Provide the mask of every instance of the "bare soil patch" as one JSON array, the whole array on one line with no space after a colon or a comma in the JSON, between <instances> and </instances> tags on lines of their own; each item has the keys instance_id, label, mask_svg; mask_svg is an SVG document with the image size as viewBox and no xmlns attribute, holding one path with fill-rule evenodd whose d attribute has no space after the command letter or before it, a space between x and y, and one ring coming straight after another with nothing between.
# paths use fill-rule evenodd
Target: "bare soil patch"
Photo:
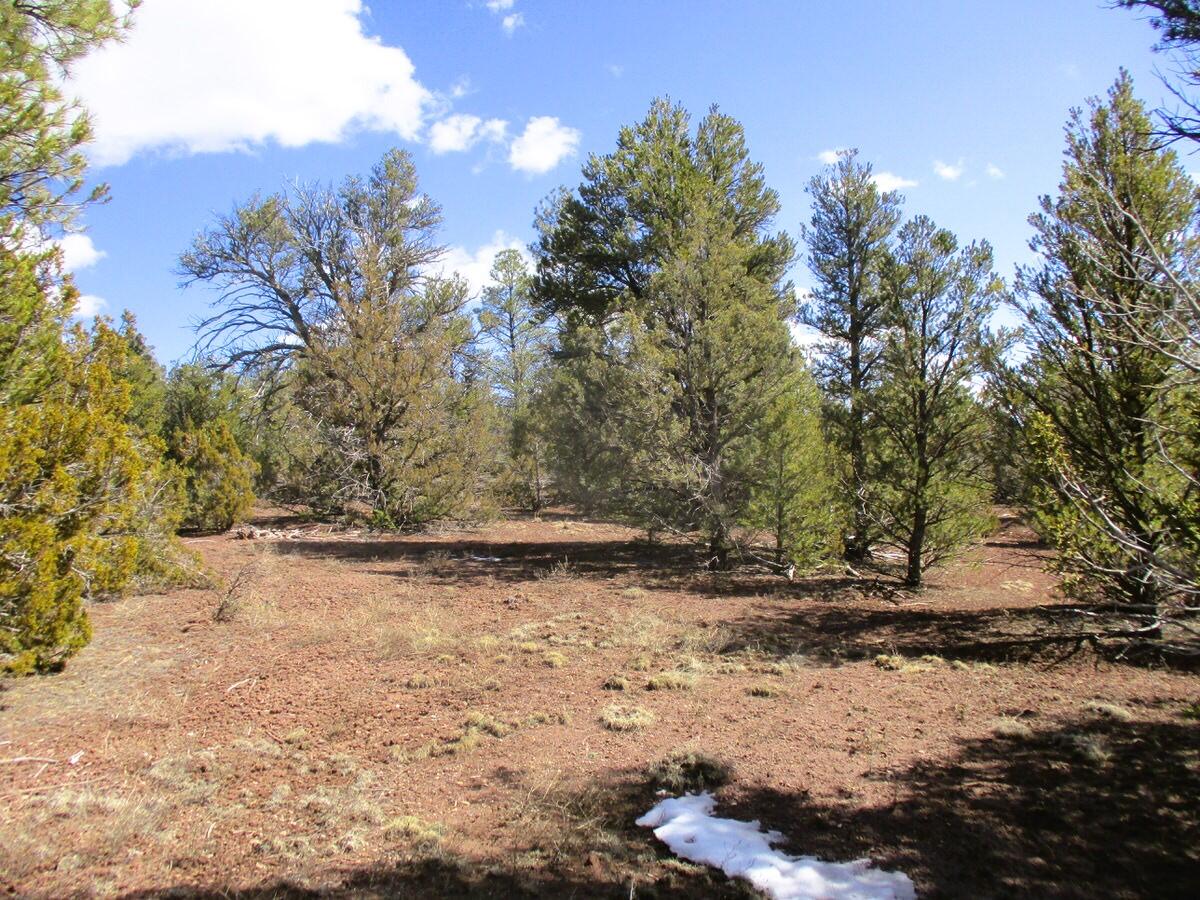
<instances>
[{"instance_id":1,"label":"bare soil patch","mask_svg":"<svg viewBox=\"0 0 1200 900\"><path fill-rule=\"evenodd\" d=\"M561 515L417 537L343 533L264 516L264 538L204 537L191 543L229 588L178 591L92 609L96 639L61 675L7 682L0 697L0 886L15 896L248 897L311 896L753 896L747 887L673 858L632 820L649 807L670 754L701 754L729 768L717 793L722 814L757 819L789 836L788 850L841 860L865 856L913 876L921 896L1193 896L1199 879L1200 681L1194 673L1110 661L1070 642L1037 639L1069 632L1072 618L1056 599L1044 552L1015 520L918 595L897 592L886 579L709 574L682 545L648 546L635 531Z\"/></svg>"}]
</instances>

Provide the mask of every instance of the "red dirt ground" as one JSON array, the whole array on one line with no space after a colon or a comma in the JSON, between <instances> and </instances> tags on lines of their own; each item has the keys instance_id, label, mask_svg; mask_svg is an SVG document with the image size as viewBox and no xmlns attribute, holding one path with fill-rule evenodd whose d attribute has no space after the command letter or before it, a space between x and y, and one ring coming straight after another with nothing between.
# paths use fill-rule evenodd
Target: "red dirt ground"
<instances>
[{"instance_id":1,"label":"red dirt ground","mask_svg":"<svg viewBox=\"0 0 1200 900\"><path fill-rule=\"evenodd\" d=\"M703 573L685 547L649 547L631 530L562 516L417 537L350 533L263 519L283 531L248 541L224 535L190 542L228 589L182 590L92 608L96 639L58 675L8 682L0 695L0 886L15 896L254 897L297 896L754 896L744 885L675 859L631 821L654 802L646 767L683 747L731 764L734 777L717 793L721 814L759 819L788 836L787 850L832 859L869 858L913 877L920 896L1192 897L1200 891L1200 724L1195 717L1200 681L1195 674L1108 661L1071 643L1031 643L1030 638L1068 633L1075 619L1055 601L1045 553L1014 520L966 559L937 573L919 596L896 592L887 580L821 576L788 583L769 575ZM600 720L614 703L653 716L641 730L611 731ZM682 672L687 689L647 690L663 671ZM619 674L625 690L603 688Z\"/></svg>"}]
</instances>

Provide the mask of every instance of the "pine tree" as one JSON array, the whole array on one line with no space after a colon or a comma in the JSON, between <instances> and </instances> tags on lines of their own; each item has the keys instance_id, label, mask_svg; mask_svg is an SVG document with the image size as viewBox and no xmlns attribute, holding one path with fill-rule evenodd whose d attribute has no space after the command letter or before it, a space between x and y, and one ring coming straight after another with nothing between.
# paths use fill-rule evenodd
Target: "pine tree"
<instances>
[{"instance_id":1,"label":"pine tree","mask_svg":"<svg viewBox=\"0 0 1200 900\"><path fill-rule=\"evenodd\" d=\"M1137 624L1136 633L1157 635L1174 607L1198 595L1196 561L1200 556L1200 511L1196 502L1198 475L1195 368L1189 363L1188 346L1195 346L1195 279L1200 253L1196 187L1173 152L1155 142L1151 122L1123 71L1104 101L1092 100L1087 110L1075 110L1069 120L1062 182L1057 197L1043 197L1040 213L1031 217L1040 264L1018 272L1018 309L1024 318L1030 357L1022 366L1001 372L1012 415L1021 417L1031 436L1040 479L1038 525L1057 545L1068 591L1082 597L1106 596Z\"/></svg>"},{"instance_id":2,"label":"pine tree","mask_svg":"<svg viewBox=\"0 0 1200 900\"><path fill-rule=\"evenodd\" d=\"M884 538L902 548L907 558L905 584L919 588L924 570L982 534L991 522L987 510L990 499L984 456L977 451L987 432L987 423L971 393L972 381L982 377L987 346L987 324L1002 287L992 270L992 250L985 242L960 249L954 236L921 215L900 228L894 251L883 264L881 284L885 298L884 321L887 335L879 364L881 384L871 400L871 410L881 434L876 482L877 525Z\"/></svg>"},{"instance_id":3,"label":"pine tree","mask_svg":"<svg viewBox=\"0 0 1200 900\"><path fill-rule=\"evenodd\" d=\"M814 280L811 300L802 308L802 321L823 335L815 371L830 402L828 409L835 444L850 462L845 492L850 498L851 516L844 542L846 557L854 562L868 556L874 536L871 507L874 488L870 480L873 446L873 424L870 419L871 396L878 384L886 301L879 283L881 267L900 216L900 196L894 192L881 192L873 181L871 166L858 162L857 151L844 151L826 174L812 178L807 189L813 201L813 217L802 233L808 249L808 265Z\"/></svg>"},{"instance_id":4,"label":"pine tree","mask_svg":"<svg viewBox=\"0 0 1200 900\"><path fill-rule=\"evenodd\" d=\"M744 524L768 532L773 538L773 562L780 571L809 570L840 552L839 534L845 515L839 496L836 467L830 464L832 452L824 437L821 419L821 393L809 371L797 354L789 385L780 392L760 424L760 434L751 446L752 459L747 464L754 477Z\"/></svg>"},{"instance_id":5,"label":"pine tree","mask_svg":"<svg viewBox=\"0 0 1200 900\"><path fill-rule=\"evenodd\" d=\"M562 398L581 404L568 413L601 466L596 500L649 528L704 534L712 568L728 568L736 554L735 528L745 515L754 476L743 465L763 419L788 383L792 365L788 319L795 312L791 286L782 280L794 252L788 236L769 232L779 197L764 184L761 167L749 160L741 125L713 109L691 135L688 114L679 106L657 100L641 124L621 130L615 152L588 160L578 194L561 197L543 214L538 248L537 299L563 323L562 353L573 354L589 381L558 385Z\"/></svg>"},{"instance_id":6,"label":"pine tree","mask_svg":"<svg viewBox=\"0 0 1200 900\"><path fill-rule=\"evenodd\" d=\"M536 513L544 506L548 475L545 442L536 413L536 402L543 387L552 335L533 305L531 293L532 280L521 253L515 250L505 250L498 254L490 272L491 284L484 289L478 314L481 335L486 341L484 365L501 408L505 429L507 464L502 478L506 492L514 501Z\"/></svg>"}]
</instances>

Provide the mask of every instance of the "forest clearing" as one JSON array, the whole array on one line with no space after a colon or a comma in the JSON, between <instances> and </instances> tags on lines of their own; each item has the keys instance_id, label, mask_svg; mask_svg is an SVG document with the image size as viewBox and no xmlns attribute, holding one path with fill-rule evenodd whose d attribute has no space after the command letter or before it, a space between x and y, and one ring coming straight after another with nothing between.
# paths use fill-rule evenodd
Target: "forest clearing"
<instances>
[{"instance_id":1,"label":"forest clearing","mask_svg":"<svg viewBox=\"0 0 1200 900\"><path fill-rule=\"evenodd\" d=\"M1141 896L1186 896L1195 880L1200 771L1195 675L1107 660L1084 645L1031 643L1048 628L1073 628L1043 568L1047 551L1014 519L917 595L848 578L819 577L788 584L776 575L702 572L687 547L646 545L644 533L562 514L416 537L345 534L286 518L258 520L263 537L216 536L192 544L236 591L182 590L96 608L96 637L60 677L17 681L0 696L2 756L47 759L0 767L0 865L8 891L24 896L96 895L202 897L352 896L751 896L744 883L677 859L634 821L655 803L656 764L680 751L730 767L713 785L721 813L783 831L789 853L839 861L864 858L912 877L920 896Z\"/></svg>"},{"instance_id":2,"label":"forest clearing","mask_svg":"<svg viewBox=\"0 0 1200 900\"><path fill-rule=\"evenodd\" d=\"M735 897L798 900L1032 897L1195 898L1200 889L1200 0L1013 0L987 9L951 2L837 4L510 0L143 0L0 0L0 896L27 898Z\"/></svg>"}]
</instances>

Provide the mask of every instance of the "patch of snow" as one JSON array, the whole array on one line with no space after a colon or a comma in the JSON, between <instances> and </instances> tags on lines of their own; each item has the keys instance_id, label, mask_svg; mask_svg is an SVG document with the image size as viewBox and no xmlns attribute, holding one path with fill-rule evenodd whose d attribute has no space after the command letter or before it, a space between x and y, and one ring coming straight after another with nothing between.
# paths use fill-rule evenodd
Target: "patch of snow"
<instances>
[{"instance_id":1,"label":"patch of snow","mask_svg":"<svg viewBox=\"0 0 1200 900\"><path fill-rule=\"evenodd\" d=\"M744 878L776 900L915 900L915 887L905 874L874 869L868 860L839 863L824 862L814 857L793 857L773 849L771 845L784 839L779 832L763 832L758 821L747 822L712 816L716 800L706 792L664 799L636 822L639 826L652 828L656 837L661 840L677 855L691 861L718 867L731 877Z\"/></svg>"}]
</instances>

